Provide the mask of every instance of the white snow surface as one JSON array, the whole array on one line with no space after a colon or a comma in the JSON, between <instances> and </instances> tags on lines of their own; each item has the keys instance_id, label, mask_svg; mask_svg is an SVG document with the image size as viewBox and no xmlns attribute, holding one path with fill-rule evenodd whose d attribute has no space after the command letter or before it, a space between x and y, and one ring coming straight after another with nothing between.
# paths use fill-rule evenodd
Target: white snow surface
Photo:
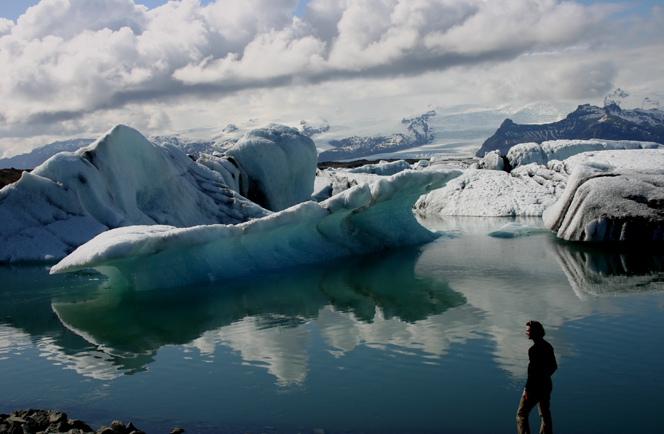
<instances>
[{"instance_id":1,"label":"white snow surface","mask_svg":"<svg viewBox=\"0 0 664 434\"><path fill-rule=\"evenodd\" d=\"M413 204L421 194L439 187L462 173L458 171L414 171L408 170L370 184L365 183L346 190L320 203L309 201L259 219L236 225L207 225L188 228L177 228L169 226L139 226L120 228L105 232L83 245L52 268L50 273L55 273L94 268L119 282L130 282L135 289L148 289L174 286L193 282L254 275L286 267L322 261L352 254L362 254L393 247L423 243L435 239L436 235L418 223L411 210Z\"/></svg>"},{"instance_id":2,"label":"white snow surface","mask_svg":"<svg viewBox=\"0 0 664 434\"><path fill-rule=\"evenodd\" d=\"M513 168L523 165L534 163L545 165L551 160L564 160L572 156L582 153L594 151L613 150L644 149L658 149L660 144L652 142L630 141L619 141L592 139L590 140L555 140L542 142L542 144L532 143L524 143L515 145L508 151L507 158Z\"/></svg>"},{"instance_id":3,"label":"white snow surface","mask_svg":"<svg viewBox=\"0 0 664 434\"><path fill-rule=\"evenodd\" d=\"M248 196L253 201L272 211L280 211L294 205L310 199L313 192L317 161L317 151L314 142L309 138L301 134L297 129L271 123L268 127L256 129L248 132L230 149L226 151L226 155L234 158L248 177L250 182Z\"/></svg>"},{"instance_id":4,"label":"white snow surface","mask_svg":"<svg viewBox=\"0 0 664 434\"><path fill-rule=\"evenodd\" d=\"M425 215L450 216L479 216L488 217L511 216L541 216L544 210L550 206L557 200L559 193L554 187L540 184L536 179L526 176L522 178L512 176L505 171L468 169L463 171L463 175L451 181L443 188L434 191L420 198L416 203L414 208L417 213ZM437 167L433 165L432 170Z\"/></svg>"},{"instance_id":5,"label":"white snow surface","mask_svg":"<svg viewBox=\"0 0 664 434\"><path fill-rule=\"evenodd\" d=\"M228 165L219 159L216 167L197 164L177 148L156 146L152 144L136 130L119 124L92 144L73 153L65 152L56 155L30 173L25 172L19 181L0 189L0 262L35 261L51 261L63 258L77 247L107 229L135 225L167 225L179 227L218 223L231 224L269 215L268 211L246 199L227 186L226 182L238 173L223 169Z\"/></svg>"}]
</instances>

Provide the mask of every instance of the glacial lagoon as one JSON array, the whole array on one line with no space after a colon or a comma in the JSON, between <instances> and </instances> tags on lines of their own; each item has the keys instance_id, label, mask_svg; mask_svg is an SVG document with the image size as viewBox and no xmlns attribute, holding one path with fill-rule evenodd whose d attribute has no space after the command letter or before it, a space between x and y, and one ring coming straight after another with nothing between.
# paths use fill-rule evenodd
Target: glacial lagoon
<instances>
[{"instance_id":1,"label":"glacial lagoon","mask_svg":"<svg viewBox=\"0 0 664 434\"><path fill-rule=\"evenodd\" d=\"M169 432L175 426L198 433L515 433L515 415L526 374L528 341L523 334L527 320L540 319L547 331L546 339L555 347L559 368L553 378L552 409L555 431L567 433L657 432L662 428L657 414L664 404L664 251L636 248L592 247L563 242L544 230L513 238L498 238L487 235L512 221L541 227L541 220L449 218L422 222L442 235L430 244L292 269L253 278L147 291L116 288L102 275L90 271L50 276L45 265L0 266L0 413L25 408L57 409L96 428L115 420L130 421L148 434ZM539 416L533 411L530 426L539 427Z\"/></svg>"}]
</instances>

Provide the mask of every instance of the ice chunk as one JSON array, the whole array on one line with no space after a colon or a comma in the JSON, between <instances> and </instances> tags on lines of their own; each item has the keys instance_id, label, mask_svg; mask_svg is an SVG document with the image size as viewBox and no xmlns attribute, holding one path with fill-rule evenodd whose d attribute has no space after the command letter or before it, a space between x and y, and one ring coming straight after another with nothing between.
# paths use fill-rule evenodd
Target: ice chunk
<instances>
[{"instance_id":1,"label":"ice chunk","mask_svg":"<svg viewBox=\"0 0 664 434\"><path fill-rule=\"evenodd\" d=\"M156 146L152 144L136 130L119 124L92 144L73 153L65 152L56 155L30 173L25 172L19 181L0 189L0 262L33 261L50 261L62 259L80 245L107 229L133 225L149 225L158 224L181 227L219 223L232 224L267 215L271 213L229 189L224 182L231 174L195 163L177 148Z\"/></svg>"},{"instance_id":2,"label":"ice chunk","mask_svg":"<svg viewBox=\"0 0 664 434\"><path fill-rule=\"evenodd\" d=\"M463 175L451 181L443 188L434 191L420 198L416 203L414 207L417 213L428 215L449 216L484 216L488 217L509 216L540 216L544 210L554 203L558 197L556 191L548 188L530 177L520 178L514 177L504 171L475 170L470 169L464 171Z\"/></svg>"},{"instance_id":3,"label":"ice chunk","mask_svg":"<svg viewBox=\"0 0 664 434\"><path fill-rule=\"evenodd\" d=\"M497 150L488 153L479 161L477 167L478 169L495 170L506 170L505 161Z\"/></svg>"},{"instance_id":4,"label":"ice chunk","mask_svg":"<svg viewBox=\"0 0 664 434\"><path fill-rule=\"evenodd\" d=\"M306 202L262 218L236 225L212 225L181 228L162 226L120 228L103 233L79 248L51 269L52 273L94 268L120 281L125 281L140 289L162 288L194 282L253 275L291 266L322 261L351 254L362 254L394 247L424 243L435 239L436 235L419 224L412 213L412 206L420 195L439 187L462 173L458 171L405 171L374 183L358 185L320 203Z\"/></svg>"},{"instance_id":5,"label":"ice chunk","mask_svg":"<svg viewBox=\"0 0 664 434\"><path fill-rule=\"evenodd\" d=\"M569 179L567 187L561 198L543 214L544 223L562 239L574 241L659 241L664 239L664 168L656 172L644 173L596 163L592 165L577 165ZM653 151L661 153L660 158L664 155L661 151Z\"/></svg>"},{"instance_id":6,"label":"ice chunk","mask_svg":"<svg viewBox=\"0 0 664 434\"><path fill-rule=\"evenodd\" d=\"M656 149L660 147L659 143L622 140L621 141L592 139L590 140L559 140L545 141L540 145L536 143L524 143L513 146L508 152L507 157L510 164L513 168L523 165L533 163L544 165L551 160L564 160L575 155L586 152L610 150L651 149Z\"/></svg>"},{"instance_id":7,"label":"ice chunk","mask_svg":"<svg viewBox=\"0 0 664 434\"><path fill-rule=\"evenodd\" d=\"M249 178L249 185L248 198L264 207L273 211L280 211L299 203L309 200L312 196L317 163L317 152L314 142L308 137L300 133L297 129L271 123L268 127L253 130L247 133L230 149L225 154L234 158Z\"/></svg>"},{"instance_id":8,"label":"ice chunk","mask_svg":"<svg viewBox=\"0 0 664 434\"><path fill-rule=\"evenodd\" d=\"M541 227L512 222L505 225L501 228L488 234L490 236L497 238L516 238L521 236L525 236L538 233L547 232L551 233L548 229Z\"/></svg>"},{"instance_id":9,"label":"ice chunk","mask_svg":"<svg viewBox=\"0 0 664 434\"><path fill-rule=\"evenodd\" d=\"M374 174L382 176L390 176L395 174L404 170L410 170L411 168L410 164L403 160L399 160L393 162L381 161L377 164L370 164L355 168L346 170L349 173L361 173Z\"/></svg>"}]
</instances>

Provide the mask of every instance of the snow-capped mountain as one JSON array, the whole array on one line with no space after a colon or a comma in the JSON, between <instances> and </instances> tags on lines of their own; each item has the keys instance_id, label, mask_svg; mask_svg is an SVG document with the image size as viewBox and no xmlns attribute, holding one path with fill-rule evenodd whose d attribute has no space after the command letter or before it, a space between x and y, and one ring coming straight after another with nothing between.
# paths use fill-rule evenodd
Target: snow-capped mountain
<instances>
[{"instance_id":1,"label":"snow-capped mountain","mask_svg":"<svg viewBox=\"0 0 664 434\"><path fill-rule=\"evenodd\" d=\"M573 107L566 103L533 103L525 105L504 105L496 107L465 105L442 107L430 107L426 111L404 116L398 114L400 110L392 109L387 113L368 113L362 118L341 117L321 119L314 116L310 120L279 118L279 123L298 128L305 135L313 139L319 152L319 161L324 161L367 158L402 158L427 159L435 156L470 157L496 129L506 117L522 123L539 123L552 122L562 119ZM175 134L148 137L154 144L170 144L192 155L223 153L245 134L253 129L267 125L269 121L264 122L250 119L245 122L183 131ZM0 168L32 169L59 152L76 150L91 143L93 139L74 139L46 145L29 153L10 158L0 159Z\"/></svg>"},{"instance_id":2,"label":"snow-capped mountain","mask_svg":"<svg viewBox=\"0 0 664 434\"><path fill-rule=\"evenodd\" d=\"M328 143L333 147L326 151L320 153L318 158L320 162L360 158L373 154L393 152L425 145L431 142L434 137L430 132L428 123L430 118L436 115L436 111L430 111L422 115L412 118L405 118L400 122L406 127L404 132L368 137L361 137L355 136L339 140L333 140Z\"/></svg>"},{"instance_id":3,"label":"snow-capped mountain","mask_svg":"<svg viewBox=\"0 0 664 434\"><path fill-rule=\"evenodd\" d=\"M480 157L491 151L498 150L502 155L506 155L510 148L516 144L529 142L542 143L543 141L565 139L591 139L648 141L664 144L664 110L653 108L622 109L614 100L607 100L608 105L602 108L588 104L581 105L564 119L554 123L531 125L517 124L509 118L505 120L497 131L483 143L482 147L475 154Z\"/></svg>"},{"instance_id":4,"label":"snow-capped mountain","mask_svg":"<svg viewBox=\"0 0 664 434\"><path fill-rule=\"evenodd\" d=\"M54 142L35 149L28 153L14 156L9 158L0 159L0 169L10 168L23 169L32 169L43 163L49 158L54 155L61 152L72 152L77 150L92 143L95 139L78 138L74 139Z\"/></svg>"}]
</instances>

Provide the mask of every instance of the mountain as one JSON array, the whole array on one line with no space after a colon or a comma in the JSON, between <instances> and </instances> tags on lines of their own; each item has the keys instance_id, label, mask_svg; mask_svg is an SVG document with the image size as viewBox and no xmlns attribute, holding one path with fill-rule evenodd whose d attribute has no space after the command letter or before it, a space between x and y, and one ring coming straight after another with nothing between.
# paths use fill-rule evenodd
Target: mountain
<instances>
[{"instance_id":1,"label":"mountain","mask_svg":"<svg viewBox=\"0 0 664 434\"><path fill-rule=\"evenodd\" d=\"M366 137L355 136L338 140L330 140L329 145L333 148L319 153L318 162L335 161L349 159L355 159L374 154L387 153L429 144L434 138L430 131L428 122L430 118L436 115L436 112L432 110L418 117L402 119L401 123L406 126L405 131L388 135L381 135Z\"/></svg>"},{"instance_id":2,"label":"mountain","mask_svg":"<svg viewBox=\"0 0 664 434\"><path fill-rule=\"evenodd\" d=\"M15 156L10 158L0 159L0 169L10 168L23 169L32 169L40 165L53 155L62 152L73 152L84 146L88 145L94 141L94 139L77 138L75 139L54 142L35 149L28 153Z\"/></svg>"},{"instance_id":3,"label":"mountain","mask_svg":"<svg viewBox=\"0 0 664 434\"><path fill-rule=\"evenodd\" d=\"M564 119L553 123L528 125L514 123L511 119L506 119L494 134L485 141L475 155L481 157L494 150L499 150L502 155L506 155L509 149L516 144L530 142L541 143L548 140L569 139L591 139L648 141L664 144L664 111L658 108L644 109L621 109L619 105L610 101L609 104L602 108L588 104L581 105Z\"/></svg>"},{"instance_id":4,"label":"mountain","mask_svg":"<svg viewBox=\"0 0 664 434\"><path fill-rule=\"evenodd\" d=\"M431 106L421 112L403 113L404 108L387 107L381 111L368 111L361 113L342 113L321 118L313 114L306 121L299 117L287 116L276 119L251 119L222 127L218 125L184 130L177 133L147 137L152 143L172 145L191 155L222 153L231 147L247 132L274 122L295 127L315 141L319 153L319 161L335 161L365 158L378 159L398 158L403 159L428 159L434 157L471 157L488 137L495 132L506 117L523 124L553 122L562 119L573 108L567 103L548 102L519 105L484 106L468 104L452 106ZM33 169L58 152L67 151L71 152L92 143L94 139L74 139L66 141L51 143L26 154L0 160L0 168Z\"/></svg>"}]
</instances>

